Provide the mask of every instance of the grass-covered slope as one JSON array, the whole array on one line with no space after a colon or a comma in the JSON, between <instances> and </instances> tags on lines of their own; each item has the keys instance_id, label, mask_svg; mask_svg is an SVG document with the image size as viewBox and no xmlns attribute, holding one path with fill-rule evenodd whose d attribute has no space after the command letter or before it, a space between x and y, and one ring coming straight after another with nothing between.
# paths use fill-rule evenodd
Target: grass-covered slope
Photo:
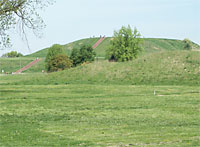
<instances>
[{"instance_id":1,"label":"grass-covered slope","mask_svg":"<svg viewBox=\"0 0 200 147\"><path fill-rule=\"evenodd\" d=\"M19 58L0 58L0 74L4 69L4 73L10 73L15 72L21 68L22 68L28 64L36 59L37 58L31 57L21 57ZM25 73L29 73L42 72L42 70L45 70L45 58L41 58L41 60L39 62L28 69L22 72Z\"/></svg>"},{"instance_id":2,"label":"grass-covered slope","mask_svg":"<svg viewBox=\"0 0 200 147\"><path fill-rule=\"evenodd\" d=\"M142 47L143 45L144 50L142 55L146 54L147 53L151 53L163 51L182 50L184 50L185 43L184 42L180 40L171 39L167 39L149 38L145 38ZM87 38L89 39L84 39L77 41L64 45L63 46L63 47L68 55L70 55L72 49L75 48L80 48L81 45L86 44L93 45L97 42L99 38ZM107 37L95 50L97 57L105 57L106 51L109 47L110 41L111 40L113 39L111 37ZM46 48L30 55L27 56L29 57L46 57L48 50L48 48ZM199 45L193 43L193 48L196 49L200 49Z\"/></svg>"},{"instance_id":3,"label":"grass-covered slope","mask_svg":"<svg viewBox=\"0 0 200 147\"><path fill-rule=\"evenodd\" d=\"M26 65L32 61L37 57L42 58L42 61L35 65L23 73L40 72L45 69L45 58L47 54L48 50L48 48L46 48L30 55L20 58L0 58L0 69L4 69L4 71L9 72L14 72L20 68L20 64L22 67ZM145 38L144 40L143 47L144 49L140 57L148 54L151 53L166 51L184 50L184 45L185 45L183 41L170 39L159 39ZM62 45L68 55L70 55L72 49L75 48L79 48L81 45L86 44L94 45L98 40L100 38L88 38L90 39L85 39L73 42L66 45ZM109 43L112 38L108 37L98 46L95 50L97 57L105 57L106 51L109 47ZM193 44L193 50L200 50L200 46L194 43Z\"/></svg>"},{"instance_id":4,"label":"grass-covered slope","mask_svg":"<svg viewBox=\"0 0 200 147\"><path fill-rule=\"evenodd\" d=\"M23 72L24 73L35 73L42 72L44 70L45 72L45 58L41 58L41 60L36 64L31 67Z\"/></svg>"},{"instance_id":5,"label":"grass-covered slope","mask_svg":"<svg viewBox=\"0 0 200 147\"><path fill-rule=\"evenodd\" d=\"M102 61L93 63L86 65L81 66L64 71L55 73L41 75L25 79L23 78L15 84L70 84L85 83L116 84L126 84L135 85L139 84L166 85L200 85L200 52L196 51L175 51L173 52L163 52L151 54L145 56L135 60L131 62L118 63L114 62Z\"/></svg>"},{"instance_id":6,"label":"grass-covered slope","mask_svg":"<svg viewBox=\"0 0 200 147\"><path fill-rule=\"evenodd\" d=\"M140 57L148 54L153 53L167 51L178 51L185 50L184 45L185 47L185 43L184 42L180 40L170 39L163 39L149 38L145 38L144 41L142 45L143 47L143 51L140 55ZM100 38L91 38L89 39L85 39L74 42L63 46L68 55L70 55L72 48L78 48L82 45L84 44L88 44L92 45ZM106 55L106 51L109 47L110 43L110 40L112 40L112 38L108 37L109 38L105 38L105 39L95 50L97 57L105 57ZM42 69L45 69L44 61L42 62L40 62L38 66L34 66L30 68L30 70L24 72L41 72ZM194 43L193 42L192 46L194 50L199 50L200 52L200 46ZM46 52L45 57L46 55L48 50L46 50ZM41 53L43 53L43 49L42 51ZM37 52L39 53L41 52ZM99 61L99 58L98 59ZM39 69L41 70L38 70Z\"/></svg>"},{"instance_id":7,"label":"grass-covered slope","mask_svg":"<svg viewBox=\"0 0 200 147\"><path fill-rule=\"evenodd\" d=\"M18 58L0 58L0 73L3 69L5 71L3 72L7 72L9 73L14 72L21 68L25 66L36 59L37 58L27 57L22 57Z\"/></svg>"},{"instance_id":8,"label":"grass-covered slope","mask_svg":"<svg viewBox=\"0 0 200 147\"><path fill-rule=\"evenodd\" d=\"M67 54L70 55L71 52L73 48L79 48L81 45L88 44L92 46L93 45L100 39L98 38L91 38L87 39L84 39L80 40L64 45L62 45ZM41 50L27 56L30 57L46 57L46 56L48 52L48 48Z\"/></svg>"},{"instance_id":9,"label":"grass-covered slope","mask_svg":"<svg viewBox=\"0 0 200 147\"><path fill-rule=\"evenodd\" d=\"M181 50L185 50L184 45L185 47L185 43L183 41L179 40L172 39L168 39L150 38L145 38L142 45L143 47L143 53L140 55L145 55L145 54L158 52L163 51L170 51ZM97 56L104 57L105 57L106 51L109 47L110 40L112 40L112 38L106 38L95 50L97 54ZM192 47L195 49L200 50L200 46L198 44L192 43Z\"/></svg>"}]
</instances>

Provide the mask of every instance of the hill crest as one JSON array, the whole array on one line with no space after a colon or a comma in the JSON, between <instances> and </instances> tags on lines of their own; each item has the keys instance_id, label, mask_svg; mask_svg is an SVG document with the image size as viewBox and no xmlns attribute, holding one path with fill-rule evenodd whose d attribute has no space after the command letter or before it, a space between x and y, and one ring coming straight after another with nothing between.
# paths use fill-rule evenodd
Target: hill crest
<instances>
[{"instance_id":1,"label":"hill crest","mask_svg":"<svg viewBox=\"0 0 200 147\"><path fill-rule=\"evenodd\" d=\"M172 39L156 38L144 38L144 41L143 46L144 50L143 54L153 53L156 52L163 51L180 50L184 50L184 42L181 40ZM84 44L88 44L92 46L101 38L88 38L84 39L78 40L62 46L69 56L73 48L80 48L80 46ZM98 57L105 57L105 52L109 47L110 39L111 41L112 37L107 37L96 49L95 47L95 51ZM48 48L46 48L29 55L26 56L29 57L46 57L48 50ZM198 44L194 43L192 43L192 45L196 50L200 50L200 46Z\"/></svg>"}]
</instances>

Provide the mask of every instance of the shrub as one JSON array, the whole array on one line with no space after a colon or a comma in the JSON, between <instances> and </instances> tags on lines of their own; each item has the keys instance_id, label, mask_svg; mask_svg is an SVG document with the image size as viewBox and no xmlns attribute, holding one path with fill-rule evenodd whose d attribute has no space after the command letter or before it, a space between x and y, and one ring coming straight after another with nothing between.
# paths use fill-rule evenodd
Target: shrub
<instances>
[{"instance_id":1,"label":"shrub","mask_svg":"<svg viewBox=\"0 0 200 147\"><path fill-rule=\"evenodd\" d=\"M55 56L50 60L49 65L49 71L51 72L64 70L70 68L72 66L72 62L68 57L67 55L63 54L59 54Z\"/></svg>"},{"instance_id":2,"label":"shrub","mask_svg":"<svg viewBox=\"0 0 200 147\"><path fill-rule=\"evenodd\" d=\"M73 64L73 66L76 66L80 64L81 62L81 57L80 59L81 54L80 56L80 50L76 48L73 48L72 51L70 58L72 60Z\"/></svg>"},{"instance_id":3,"label":"shrub","mask_svg":"<svg viewBox=\"0 0 200 147\"><path fill-rule=\"evenodd\" d=\"M60 45L55 44L54 46L53 44L53 46L49 48L48 53L45 60L46 64L46 70L49 72L57 71L59 70L63 70L72 66L70 65L72 64L68 57L64 51L63 47Z\"/></svg>"},{"instance_id":4,"label":"shrub","mask_svg":"<svg viewBox=\"0 0 200 147\"><path fill-rule=\"evenodd\" d=\"M188 50L191 50L192 48L192 41L191 41L188 39L184 39L183 41L185 44L184 48Z\"/></svg>"},{"instance_id":5,"label":"shrub","mask_svg":"<svg viewBox=\"0 0 200 147\"><path fill-rule=\"evenodd\" d=\"M70 58L73 62L73 66L76 66L81 64L85 62L91 62L95 60L96 53L95 53L93 48L91 47L93 46L87 45L82 45L80 49L74 48L73 48Z\"/></svg>"}]
</instances>

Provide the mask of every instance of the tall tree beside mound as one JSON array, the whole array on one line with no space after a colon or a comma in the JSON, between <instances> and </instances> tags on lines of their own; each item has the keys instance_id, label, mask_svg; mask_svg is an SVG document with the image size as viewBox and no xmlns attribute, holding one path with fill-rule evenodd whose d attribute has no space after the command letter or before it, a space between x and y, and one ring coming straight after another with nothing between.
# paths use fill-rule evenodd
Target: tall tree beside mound
<instances>
[{"instance_id":1,"label":"tall tree beside mound","mask_svg":"<svg viewBox=\"0 0 200 147\"><path fill-rule=\"evenodd\" d=\"M95 60L96 53L95 53L93 48L91 47L93 46L87 45L82 45L80 49L74 48L72 51L70 58L73 62L73 66L76 66L81 64L85 62L91 62Z\"/></svg>"},{"instance_id":2,"label":"tall tree beside mound","mask_svg":"<svg viewBox=\"0 0 200 147\"><path fill-rule=\"evenodd\" d=\"M117 61L122 62L131 60L135 59L142 50L141 44L143 40L139 37L141 37L141 35L135 27L134 32L131 28L129 24L128 27L121 26L123 27L118 31L114 31L113 41L112 39L110 43L110 47L107 51L107 56L110 61Z\"/></svg>"},{"instance_id":3,"label":"tall tree beside mound","mask_svg":"<svg viewBox=\"0 0 200 147\"><path fill-rule=\"evenodd\" d=\"M46 64L46 69L48 72L52 72L66 69L71 67L72 66L72 62L68 57L65 52L62 46L57 44L53 45L53 46L49 48L48 53L45 60Z\"/></svg>"},{"instance_id":4,"label":"tall tree beside mound","mask_svg":"<svg viewBox=\"0 0 200 147\"><path fill-rule=\"evenodd\" d=\"M27 28L33 30L34 34L41 36L40 35L40 30L45 27L45 26L41 17L39 16L38 11L40 9L42 9L48 5L53 1L51 0L1 0L0 3L0 47L6 47L10 46L10 41L9 37L8 30L17 28L18 27L20 28L22 35L23 33L26 40L25 28L26 29Z\"/></svg>"}]
</instances>

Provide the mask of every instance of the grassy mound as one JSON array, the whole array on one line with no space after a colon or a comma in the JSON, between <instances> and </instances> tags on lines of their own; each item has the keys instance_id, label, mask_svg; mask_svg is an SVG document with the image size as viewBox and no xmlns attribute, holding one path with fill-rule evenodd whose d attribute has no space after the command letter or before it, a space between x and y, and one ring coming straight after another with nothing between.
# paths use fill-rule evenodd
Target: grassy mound
<instances>
[{"instance_id":1,"label":"grassy mound","mask_svg":"<svg viewBox=\"0 0 200 147\"><path fill-rule=\"evenodd\" d=\"M156 52L167 51L184 50L185 43L183 41L179 40L172 39L168 39L150 38L145 38L142 47L143 45L143 53L140 55L145 55L149 53L154 53ZM112 38L106 38L95 50L97 54L97 56L104 57L105 57L106 50L110 47L109 46L110 40L112 40ZM198 45L194 43L193 42L192 47L195 49L200 49L199 45Z\"/></svg>"},{"instance_id":2,"label":"grassy mound","mask_svg":"<svg viewBox=\"0 0 200 147\"><path fill-rule=\"evenodd\" d=\"M0 59L0 69L4 69L7 72L14 72L20 68L20 66L23 67L32 61L36 59L36 57L42 58L42 61L41 61L24 72L25 73L31 73L40 72L45 69L45 63L44 61L48 51L48 48L46 48L30 55L20 58L14 58L8 59L10 58L4 58ZM185 45L183 41L170 39L159 39L145 38L144 40L143 47L144 49L140 56L144 56L148 54L153 53L165 51L171 51L184 50L184 45ZM86 44L94 45L99 38L88 38L90 39L85 39L73 42L66 45L62 45L67 54L70 55L73 48L79 48L81 45ZM98 60L103 59L104 59L106 52L106 51L109 47L110 40L113 39L108 37L95 49L96 55L97 53ZM199 50L200 48L198 44L193 43L192 48L193 46L193 50Z\"/></svg>"},{"instance_id":3,"label":"grassy mound","mask_svg":"<svg viewBox=\"0 0 200 147\"><path fill-rule=\"evenodd\" d=\"M142 57L131 62L120 63L104 61L101 61L90 64L84 65L64 71L55 73L47 74L40 74L35 76L24 78L15 83L16 84L37 84L41 85L50 84L81 84L79 83L92 84L96 83L103 84L117 84L140 85L193 85L200 85L200 52L190 51L174 51L172 52L163 52L151 54ZM20 79L20 74L18 78Z\"/></svg>"},{"instance_id":4,"label":"grassy mound","mask_svg":"<svg viewBox=\"0 0 200 147\"><path fill-rule=\"evenodd\" d=\"M73 48L78 48L82 45L84 44L88 44L92 46L93 45L100 39L98 38L91 38L87 39L84 39L80 40L64 45L63 46L64 49L69 56ZM48 52L48 48L44 48L46 49L41 50L27 56L28 57L46 57L46 56Z\"/></svg>"},{"instance_id":5,"label":"grassy mound","mask_svg":"<svg viewBox=\"0 0 200 147\"><path fill-rule=\"evenodd\" d=\"M170 39L165 39L149 38L145 38L144 41L143 46L144 50L143 54L164 51L180 50L184 50L184 46L185 44L184 42L180 40ZM68 55L70 55L72 49L75 48L80 48L81 45L86 44L93 45L97 42L99 38L91 38L87 39L84 39L77 41L64 45L63 46L63 47ZM95 50L97 57L105 57L106 50L109 48L109 44L112 39L111 37L107 37ZM48 50L48 48L46 48L30 55L27 56L29 57L46 57ZM193 43L193 48L196 49L200 48L198 44Z\"/></svg>"}]
</instances>

